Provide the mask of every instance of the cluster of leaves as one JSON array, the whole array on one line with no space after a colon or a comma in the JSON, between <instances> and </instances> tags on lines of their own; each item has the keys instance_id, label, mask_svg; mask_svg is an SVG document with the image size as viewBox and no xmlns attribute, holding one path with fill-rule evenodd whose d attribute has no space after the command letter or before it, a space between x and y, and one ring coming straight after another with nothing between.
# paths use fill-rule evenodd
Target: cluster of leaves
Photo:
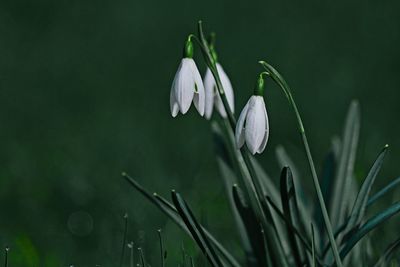
<instances>
[{"instance_id":1,"label":"cluster of leaves","mask_svg":"<svg viewBox=\"0 0 400 267\"><path fill-rule=\"evenodd\" d=\"M342 137L335 140L323 166L320 178L318 178L301 118L289 87L282 77L272 66L265 62L260 62L268 74L284 92L295 113L310 169L317 198L311 198L306 194L297 168L282 146L275 150L282 169L278 187L246 148L236 149L233 132L235 119L231 113L228 118L214 121L212 126L217 152L217 158L245 255L245 259L237 259L206 229L198 221L187 203L179 193L172 191L172 203L155 193L151 194L129 175L123 174L127 181L187 233L191 236L207 259L210 265L215 267L228 266L343 266L388 266L396 250L400 245L400 238L396 239L384 250L377 248L381 253L379 257L373 254L372 245L368 235L390 218L400 211L400 202L395 203L371 217L366 217L367 210L400 183L399 177L371 196L371 189L377 177L388 149L387 145L383 147L362 183L359 187L354 174L354 169L360 126L360 112L356 100L350 105ZM207 65L212 71L226 109L227 105L215 66L200 24L198 42L199 42Z\"/></svg>"}]
</instances>

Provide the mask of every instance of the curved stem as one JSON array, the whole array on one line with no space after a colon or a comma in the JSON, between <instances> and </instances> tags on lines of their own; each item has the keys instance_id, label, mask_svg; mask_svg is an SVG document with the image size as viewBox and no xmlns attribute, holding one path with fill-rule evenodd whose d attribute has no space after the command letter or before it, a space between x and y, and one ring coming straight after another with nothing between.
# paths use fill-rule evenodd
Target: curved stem
<instances>
[{"instance_id":1,"label":"curved stem","mask_svg":"<svg viewBox=\"0 0 400 267\"><path fill-rule=\"evenodd\" d=\"M218 93L220 95L228 117L231 128L235 131L236 124L236 120L231 110L227 99L224 91L220 77L217 70L216 63L212 56L212 54L210 50L205 36L202 27L202 23L200 20L198 24L199 39L197 39L197 40L201 47L206 64L209 68L215 80Z\"/></svg>"},{"instance_id":2,"label":"curved stem","mask_svg":"<svg viewBox=\"0 0 400 267\"><path fill-rule=\"evenodd\" d=\"M319 182L312 157L309 146L302 120L297 108L296 104L291 93L290 87L288 85L281 75L270 65L264 61L258 62L265 68L269 75L279 86L284 92L289 102L293 109L297 119L299 129L302 139L309 164L315 189L322 213L326 230L328 235L331 247L337 266L339 267L343 266L338 250L333 233L331 224L321 190Z\"/></svg>"}]
</instances>

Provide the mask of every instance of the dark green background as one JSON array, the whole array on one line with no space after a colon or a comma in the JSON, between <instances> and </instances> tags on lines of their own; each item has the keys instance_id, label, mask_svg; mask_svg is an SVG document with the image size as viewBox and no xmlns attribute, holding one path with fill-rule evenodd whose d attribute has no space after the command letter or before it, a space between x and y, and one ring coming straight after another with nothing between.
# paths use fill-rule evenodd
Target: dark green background
<instances>
[{"instance_id":1,"label":"dark green background","mask_svg":"<svg viewBox=\"0 0 400 267\"><path fill-rule=\"evenodd\" d=\"M196 211L229 248L236 249L232 234L233 229L215 159L209 123L192 110L187 115L172 119L169 110L169 92L171 83L180 59L184 39L190 33L195 32L197 19L203 19L206 30L216 31L219 57L235 87L237 112L244 105L250 95L257 73L261 70L256 61L264 59L276 66L291 84L308 132L312 150L319 166L329 146L331 135L341 134L344 117L351 99L359 98L362 110L361 141L355 166L360 180L383 145L389 142L391 151L378 181L378 186L399 174L398 159L400 154L399 125L400 18L398 1L308 1L159 1L115 0L111 1L43 0L32 1L0 0L0 246L11 245L11 266L66 266L72 263L78 266L115 266L120 254L124 211L129 213L130 238L143 247L155 266L158 260L156 230L163 227L170 256L170 264L175 265L182 240L195 253L178 229L149 204L119 176L125 170L149 188L166 196L172 188L181 191ZM277 178L278 170L274 150L277 144L284 144L308 181L308 171L293 116L281 92L267 81L266 100L271 126L270 142L264 154L259 158L270 174ZM198 66L204 72L204 64L199 57Z\"/></svg>"}]
</instances>

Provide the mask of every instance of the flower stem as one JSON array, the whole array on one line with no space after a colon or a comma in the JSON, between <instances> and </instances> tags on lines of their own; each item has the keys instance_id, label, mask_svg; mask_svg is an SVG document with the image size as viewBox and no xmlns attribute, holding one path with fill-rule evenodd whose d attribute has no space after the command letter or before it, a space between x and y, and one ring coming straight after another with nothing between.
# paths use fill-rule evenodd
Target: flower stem
<instances>
[{"instance_id":1,"label":"flower stem","mask_svg":"<svg viewBox=\"0 0 400 267\"><path fill-rule=\"evenodd\" d=\"M231 142L231 144L238 153L234 153L239 166L252 208L255 212L262 226L266 240L268 241L266 245L271 252L267 257L272 257L272 262L275 263L274 266L289 266L283 253L282 246L277 239L276 232L274 233L273 225L269 222L268 222L266 214L263 208L263 203L265 200L262 190L261 182L254 169L251 159L251 155L247 148L243 146L239 151L237 148L235 142ZM217 70L216 63L213 57L202 28L202 22L199 20L198 27L199 38L192 38L197 41L201 47L206 64L209 68L216 82L217 90L222 100L223 105L226 111L229 124L226 128L230 133L234 135L236 124L236 120L231 110L223 88L221 80Z\"/></svg>"},{"instance_id":2,"label":"flower stem","mask_svg":"<svg viewBox=\"0 0 400 267\"><path fill-rule=\"evenodd\" d=\"M307 157L310 167L314 186L320 206L324 221L325 226L329 239L331 247L336 263L338 267L343 267L342 262L340 258L338 250L334 237L331 224L323 197L319 182L310 150L308 142L302 120L297 108L296 104L291 93L290 87L288 85L281 75L270 65L263 61L258 62L265 68L269 75L279 86L284 92L287 98L295 113L297 119L298 125L299 130L301 135Z\"/></svg>"}]
</instances>

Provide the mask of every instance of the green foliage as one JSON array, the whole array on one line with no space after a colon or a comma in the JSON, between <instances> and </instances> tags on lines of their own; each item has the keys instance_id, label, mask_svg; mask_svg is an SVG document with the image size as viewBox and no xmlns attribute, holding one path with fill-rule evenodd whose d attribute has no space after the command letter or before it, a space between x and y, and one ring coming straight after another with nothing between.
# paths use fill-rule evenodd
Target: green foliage
<instances>
[{"instance_id":1,"label":"green foliage","mask_svg":"<svg viewBox=\"0 0 400 267\"><path fill-rule=\"evenodd\" d=\"M202 50L206 64L215 77L217 88L228 115L227 119L219 119L214 122L212 129L216 147L217 159L225 186L244 251L245 259L236 258L201 225L189 206L180 194L172 191L173 204L156 194L151 195L135 180L127 175L123 174L132 185L191 236L212 266L304 266L368 266L377 257L376 266L385 266L390 262L395 251L399 246L398 239L392 243L382 252L382 256L372 255L363 247L370 242L367 235L400 211L400 203L398 202L368 218L367 208L389 192L399 183L399 179L395 180L371 197L370 192L381 168L389 146L383 148L360 187L357 187L354 171L360 127L360 113L358 104L355 100L350 106L341 141L335 143L335 148L329 152L324 165L321 182L317 175L301 116L288 85L279 72L264 60L260 62L266 73L283 91L294 111L306 154L317 201L313 202L303 188L306 179L300 180L298 176L299 165L295 166L289 154L281 146L277 150L277 157L282 166L279 189L272 181L254 157L249 154L246 148L237 149L233 138L236 120L228 107L226 97L209 47L200 22L198 37L191 35ZM314 210L314 216L309 212ZM315 231L314 225L318 226Z\"/></svg>"}]
</instances>

